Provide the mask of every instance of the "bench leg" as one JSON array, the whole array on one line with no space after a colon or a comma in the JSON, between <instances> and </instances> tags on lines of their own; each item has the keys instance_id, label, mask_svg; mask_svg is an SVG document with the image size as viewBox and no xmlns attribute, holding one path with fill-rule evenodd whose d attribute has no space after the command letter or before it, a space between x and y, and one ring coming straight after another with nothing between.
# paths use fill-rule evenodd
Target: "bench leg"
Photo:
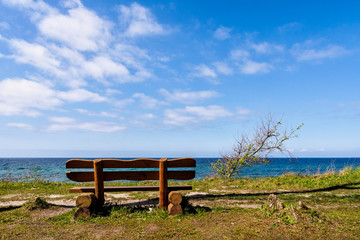
<instances>
[{"instance_id":1,"label":"bench leg","mask_svg":"<svg viewBox=\"0 0 360 240\"><path fill-rule=\"evenodd\" d=\"M101 207L102 207L105 201L104 198L104 190L103 171L103 162L100 160L95 160L94 163L94 175L95 191L95 195L98 201L98 206Z\"/></svg>"},{"instance_id":2,"label":"bench leg","mask_svg":"<svg viewBox=\"0 0 360 240\"><path fill-rule=\"evenodd\" d=\"M166 158L159 160L159 209L160 207L162 209L167 208L168 202L167 203L168 199L168 192L167 173L167 160Z\"/></svg>"},{"instance_id":3,"label":"bench leg","mask_svg":"<svg viewBox=\"0 0 360 240\"><path fill-rule=\"evenodd\" d=\"M168 210L171 216L172 215L183 214L183 210L181 205L182 199L181 193L177 191L174 191L169 193L169 200L170 204L168 206Z\"/></svg>"}]
</instances>

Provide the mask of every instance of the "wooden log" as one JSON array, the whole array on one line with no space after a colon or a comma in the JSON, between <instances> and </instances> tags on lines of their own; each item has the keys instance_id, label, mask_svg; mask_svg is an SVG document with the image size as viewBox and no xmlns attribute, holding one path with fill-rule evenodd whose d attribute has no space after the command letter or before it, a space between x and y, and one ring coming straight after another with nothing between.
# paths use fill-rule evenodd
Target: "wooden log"
<instances>
[{"instance_id":1,"label":"wooden log","mask_svg":"<svg viewBox=\"0 0 360 240\"><path fill-rule=\"evenodd\" d=\"M168 199L169 197L169 202L173 204L174 205L180 205L182 201L182 197L180 192L176 191L172 191L174 192L170 192L169 196Z\"/></svg>"},{"instance_id":2,"label":"wooden log","mask_svg":"<svg viewBox=\"0 0 360 240\"><path fill-rule=\"evenodd\" d=\"M181 205L175 205L171 203L168 206L168 210L171 216L172 215L183 214L183 211Z\"/></svg>"},{"instance_id":3,"label":"wooden log","mask_svg":"<svg viewBox=\"0 0 360 240\"><path fill-rule=\"evenodd\" d=\"M104 192L119 192L138 191L159 191L159 186L104 186ZM83 192L92 193L96 192L94 187L74 187L70 189L71 194L72 193L81 193ZM192 190L192 186L186 185L179 185L177 186L168 186L168 190L169 192L173 191L184 190Z\"/></svg>"},{"instance_id":4,"label":"wooden log","mask_svg":"<svg viewBox=\"0 0 360 240\"><path fill-rule=\"evenodd\" d=\"M96 199L95 194L91 193L89 194L83 194L77 197L76 202L76 207L81 208L94 208L96 205Z\"/></svg>"},{"instance_id":5,"label":"wooden log","mask_svg":"<svg viewBox=\"0 0 360 240\"><path fill-rule=\"evenodd\" d=\"M159 180L159 171L103 171L103 181L122 180ZM69 179L74 181L81 182L90 182L94 181L94 172L89 171L73 172L69 171L65 173ZM167 179L182 180L187 180L195 178L195 171L193 170L188 171L184 170L179 171L167 171Z\"/></svg>"},{"instance_id":6,"label":"wooden log","mask_svg":"<svg viewBox=\"0 0 360 240\"><path fill-rule=\"evenodd\" d=\"M167 207L168 204L167 203L168 186L167 177L167 159L165 158L161 159L160 158L159 165L159 208L163 209Z\"/></svg>"},{"instance_id":7,"label":"wooden log","mask_svg":"<svg viewBox=\"0 0 360 240\"><path fill-rule=\"evenodd\" d=\"M95 195L98 201L97 204L98 202L99 207L102 207L105 201L104 198L104 188L103 169L103 162L100 160L95 160L94 163L94 173L95 191Z\"/></svg>"},{"instance_id":8,"label":"wooden log","mask_svg":"<svg viewBox=\"0 0 360 240\"><path fill-rule=\"evenodd\" d=\"M140 159L125 160L117 159L97 159L93 160L77 159L71 159L66 162L66 168L93 168L93 161L98 160L102 160L104 164L104 168L159 168L159 160L155 159L142 158ZM180 158L168 160L168 168L179 167L196 167L196 163L195 159L191 158Z\"/></svg>"},{"instance_id":9,"label":"wooden log","mask_svg":"<svg viewBox=\"0 0 360 240\"><path fill-rule=\"evenodd\" d=\"M87 208L83 208L81 207L77 209L74 215L75 218L82 217L86 218L90 217L91 213L89 209Z\"/></svg>"}]
</instances>

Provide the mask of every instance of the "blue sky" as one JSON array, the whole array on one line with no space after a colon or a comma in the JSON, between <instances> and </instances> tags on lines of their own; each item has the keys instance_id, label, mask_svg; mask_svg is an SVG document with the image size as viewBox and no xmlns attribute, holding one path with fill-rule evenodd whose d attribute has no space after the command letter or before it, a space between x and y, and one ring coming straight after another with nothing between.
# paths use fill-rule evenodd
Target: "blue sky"
<instances>
[{"instance_id":1,"label":"blue sky","mask_svg":"<svg viewBox=\"0 0 360 240\"><path fill-rule=\"evenodd\" d=\"M305 123L298 138L289 141L288 147L297 157L360 157L360 151L360 74L360 3L356 1L272 1L90 1L66 0L62 1L0 0L0 157L133 157L215 157L230 150L235 140L243 131L251 133L256 123L270 113L276 118L281 118L289 128Z\"/></svg>"}]
</instances>

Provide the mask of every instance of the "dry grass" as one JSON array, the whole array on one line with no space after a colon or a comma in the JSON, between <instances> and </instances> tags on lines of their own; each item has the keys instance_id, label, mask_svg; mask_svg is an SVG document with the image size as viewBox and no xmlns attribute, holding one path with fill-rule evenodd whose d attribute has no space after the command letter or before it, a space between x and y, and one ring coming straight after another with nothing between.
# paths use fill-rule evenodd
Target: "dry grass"
<instances>
[{"instance_id":1,"label":"dry grass","mask_svg":"<svg viewBox=\"0 0 360 240\"><path fill-rule=\"evenodd\" d=\"M338 173L313 176L301 176L289 174L275 178L249 179L238 179L230 182L215 178L191 182L197 194L190 194L187 198L190 204L185 210L186 214L179 216L169 216L166 211L162 211L153 206L156 201L153 196L146 193L107 196L112 205L96 215L88 219L73 219L74 209L66 206L62 202L74 201L76 195L67 193L67 188L73 184L45 183L34 183L32 188L27 188L29 183L7 183L0 186L0 202L32 199L34 195L39 195L48 202L57 204L49 206L40 201L34 205L30 203L18 207L4 206L0 207L0 239L360 239L360 185L359 170L346 169ZM285 212L272 212L261 207L266 201L270 193L275 193L285 206ZM296 206L297 201L302 201L309 209L300 211L297 220L291 213L292 206ZM125 205L114 205L119 202ZM28 204L33 207L27 209Z\"/></svg>"}]
</instances>

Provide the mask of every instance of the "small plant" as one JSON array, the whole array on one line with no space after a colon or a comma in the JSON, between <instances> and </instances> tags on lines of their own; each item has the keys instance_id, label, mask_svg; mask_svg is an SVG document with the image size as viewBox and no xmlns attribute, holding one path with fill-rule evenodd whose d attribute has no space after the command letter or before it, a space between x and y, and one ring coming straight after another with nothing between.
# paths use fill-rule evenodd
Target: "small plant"
<instances>
[{"instance_id":1,"label":"small plant","mask_svg":"<svg viewBox=\"0 0 360 240\"><path fill-rule=\"evenodd\" d=\"M241 138L236 140L232 153L224 155L216 162L212 164L213 169L222 177L230 179L241 170L241 168L255 164L268 163L267 157L273 152L276 151L284 153L290 153L283 144L288 140L297 136L295 133L304 125L302 124L295 129L291 129L290 131L283 127L282 122L274 120L270 115L266 120L262 121L260 125L255 130L254 136L251 137L244 133Z\"/></svg>"},{"instance_id":2,"label":"small plant","mask_svg":"<svg viewBox=\"0 0 360 240\"><path fill-rule=\"evenodd\" d=\"M39 197L36 197L34 201L34 199L30 200L24 204L24 208L29 211L39 209L46 209L52 206L43 199Z\"/></svg>"},{"instance_id":3,"label":"small plant","mask_svg":"<svg viewBox=\"0 0 360 240\"><path fill-rule=\"evenodd\" d=\"M291 216L285 212L284 211L281 215L282 222L287 225L292 225L297 223L299 222L295 220L294 217Z\"/></svg>"}]
</instances>

